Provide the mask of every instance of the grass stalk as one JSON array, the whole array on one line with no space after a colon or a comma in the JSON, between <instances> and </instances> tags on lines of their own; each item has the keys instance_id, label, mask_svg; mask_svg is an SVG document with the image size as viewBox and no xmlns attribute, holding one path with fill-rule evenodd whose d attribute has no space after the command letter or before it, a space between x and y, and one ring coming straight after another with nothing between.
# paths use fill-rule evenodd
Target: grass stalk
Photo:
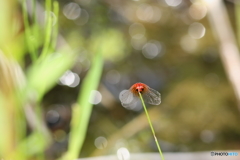
<instances>
[{"instance_id":1,"label":"grass stalk","mask_svg":"<svg viewBox=\"0 0 240 160\"><path fill-rule=\"evenodd\" d=\"M151 120L148 113L147 109L145 105L145 103L140 92L138 92L139 94L139 96L143 105L144 110L146 114L148 121L149 124L154 138L155 140L155 142L157 146L161 159L164 160L164 156L163 155L159 144L155 134L154 128L153 128Z\"/></svg>"},{"instance_id":2,"label":"grass stalk","mask_svg":"<svg viewBox=\"0 0 240 160\"><path fill-rule=\"evenodd\" d=\"M39 35L39 25L37 21L37 15L36 4L37 6L36 2L37 4L36 0L32 0L32 14L31 12L32 16L32 28L31 32L33 36L33 39L30 41L33 48L34 55L36 59L33 60L37 60L39 53L38 54L39 41L42 41L38 38L40 38Z\"/></svg>"},{"instance_id":3,"label":"grass stalk","mask_svg":"<svg viewBox=\"0 0 240 160\"><path fill-rule=\"evenodd\" d=\"M98 51L95 56L93 60L92 66L82 83L82 87L78 98L78 104L76 104L73 108L73 113L71 123L71 127L69 143L68 150L66 154L60 159L62 160L66 160L76 159L81 151L86 135L87 130L92 110L93 106L89 101L90 96L92 91L97 89L97 88L99 84L102 72L103 64L103 59L101 51Z\"/></svg>"},{"instance_id":4,"label":"grass stalk","mask_svg":"<svg viewBox=\"0 0 240 160\"><path fill-rule=\"evenodd\" d=\"M23 18L25 30L25 37L28 49L29 49L30 56L32 60L32 61L36 61L37 60L37 56L36 49L33 47L36 46L31 44L33 34L32 36L32 34L28 18L27 7L26 0L23 0L22 5L23 14ZM33 10L34 15L36 13L34 13L35 11L35 7Z\"/></svg>"},{"instance_id":5,"label":"grass stalk","mask_svg":"<svg viewBox=\"0 0 240 160\"><path fill-rule=\"evenodd\" d=\"M50 46L50 50L53 51L54 51L57 43L58 31L58 19L59 9L59 5L58 1L54 1L53 4L53 12L55 16L54 18L53 16L53 22L55 17L56 18L55 21L56 21L55 24L53 24L52 36L52 40Z\"/></svg>"},{"instance_id":6,"label":"grass stalk","mask_svg":"<svg viewBox=\"0 0 240 160\"><path fill-rule=\"evenodd\" d=\"M45 57L48 55L50 46L51 39L52 29L52 25L53 19L51 15L52 1L53 0L46 0L45 5L46 11L45 15L46 17L45 21L46 20L45 38L44 41L42 53L41 52L40 59L46 58Z\"/></svg>"}]
</instances>

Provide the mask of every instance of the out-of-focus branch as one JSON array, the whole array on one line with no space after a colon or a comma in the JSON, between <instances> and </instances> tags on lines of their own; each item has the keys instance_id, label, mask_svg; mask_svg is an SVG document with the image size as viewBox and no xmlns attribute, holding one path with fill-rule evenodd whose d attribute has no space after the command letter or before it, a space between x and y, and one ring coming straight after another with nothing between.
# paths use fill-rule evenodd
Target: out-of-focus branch
<instances>
[{"instance_id":1,"label":"out-of-focus branch","mask_svg":"<svg viewBox=\"0 0 240 160\"><path fill-rule=\"evenodd\" d=\"M239 111L240 109L240 57L239 52L232 28L230 24L230 23L226 9L223 3L223 1L219 0L203 0L205 3L208 9L208 14L209 20L212 26L212 30L216 32L216 37L219 41L219 46L221 59L228 77L233 88L238 102Z\"/></svg>"},{"instance_id":2,"label":"out-of-focus branch","mask_svg":"<svg viewBox=\"0 0 240 160\"><path fill-rule=\"evenodd\" d=\"M146 115L143 113L136 118L132 120L132 121L128 123L124 126L117 132L112 135L108 138L108 143L107 147L103 150L96 149L91 155L92 156L98 156L106 154L106 150L107 151L113 147L118 139L124 138L126 139L131 137L148 126L148 123L146 119ZM159 117L159 112L157 107L154 107L149 110L149 115L151 115L151 119L153 122L157 120Z\"/></svg>"},{"instance_id":3,"label":"out-of-focus branch","mask_svg":"<svg viewBox=\"0 0 240 160\"><path fill-rule=\"evenodd\" d=\"M236 22L237 32L237 36L238 46L240 46L240 1L238 0L236 0L234 6L235 4L234 10L235 8L235 16L236 18L235 17Z\"/></svg>"}]
</instances>

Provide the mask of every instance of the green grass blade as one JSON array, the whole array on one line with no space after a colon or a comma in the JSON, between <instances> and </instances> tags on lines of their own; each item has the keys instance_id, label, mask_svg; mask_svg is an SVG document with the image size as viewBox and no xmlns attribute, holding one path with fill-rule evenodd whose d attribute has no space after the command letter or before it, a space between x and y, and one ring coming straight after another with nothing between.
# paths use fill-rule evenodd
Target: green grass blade
<instances>
[{"instance_id":1,"label":"green grass blade","mask_svg":"<svg viewBox=\"0 0 240 160\"><path fill-rule=\"evenodd\" d=\"M42 96L50 89L55 85L58 80L64 73L66 71L72 67L74 65L75 55L73 54L56 53L54 54L48 55L48 56L39 62L38 60L38 63L34 63L32 67L31 66L27 75L28 83L28 91L34 91L36 92L38 97L38 101L41 100Z\"/></svg>"},{"instance_id":2,"label":"green grass blade","mask_svg":"<svg viewBox=\"0 0 240 160\"><path fill-rule=\"evenodd\" d=\"M89 103L89 98L92 90L96 90L99 84L99 83L101 76L103 65L103 59L101 53L99 52L94 58L93 64L82 84L82 88L80 92L80 94L78 98L78 105L77 105L72 109L74 109L72 117L71 126L70 138L69 143L68 151L62 159L64 160L67 159L76 159L78 156L81 150L86 134L88 124L92 110L92 105L93 104Z\"/></svg>"},{"instance_id":3,"label":"green grass blade","mask_svg":"<svg viewBox=\"0 0 240 160\"><path fill-rule=\"evenodd\" d=\"M52 39L50 47L51 52L52 51L54 51L56 46L58 34L58 21L59 7L59 3L56 1L54 1L53 4L53 12L56 19L55 20L56 22L53 27L52 35Z\"/></svg>"},{"instance_id":4,"label":"green grass blade","mask_svg":"<svg viewBox=\"0 0 240 160\"><path fill-rule=\"evenodd\" d=\"M159 144L157 138L156 138L154 129L152 125L151 119L150 118L146 107L144 101L140 92L139 93L139 94L141 101L143 105L144 110L146 114L148 121L149 124L154 138L156 144L161 158L161 160L164 160L164 156L163 155Z\"/></svg>"},{"instance_id":5,"label":"green grass blade","mask_svg":"<svg viewBox=\"0 0 240 160\"><path fill-rule=\"evenodd\" d=\"M14 153L8 158L11 159L24 160L29 159L33 156L39 157L44 151L49 144L50 141L40 132L36 132L38 131L31 133L31 134L20 142ZM36 156L37 154L38 156ZM42 157L41 159L43 159Z\"/></svg>"},{"instance_id":6,"label":"green grass blade","mask_svg":"<svg viewBox=\"0 0 240 160\"><path fill-rule=\"evenodd\" d=\"M5 157L9 151L11 140L11 125L9 125L9 119L6 106L7 106L5 101L6 97L0 92L0 122L1 128L0 126L0 131L4 136L0 137L0 154L2 158L6 158Z\"/></svg>"},{"instance_id":7,"label":"green grass blade","mask_svg":"<svg viewBox=\"0 0 240 160\"><path fill-rule=\"evenodd\" d=\"M52 29L52 25L53 19L51 15L52 1L53 0L46 0L45 4L47 5L45 5L46 11L45 15L46 17L46 23L45 36L43 48L42 52L40 56L40 59L42 59L48 55L50 46L51 38Z\"/></svg>"},{"instance_id":8,"label":"green grass blade","mask_svg":"<svg viewBox=\"0 0 240 160\"><path fill-rule=\"evenodd\" d=\"M33 47L36 46L31 44L32 39L32 35L33 36L31 32L32 32L32 28L31 30L30 25L28 19L27 7L26 2L27 4L26 0L23 0L22 5L23 14L23 18L25 30L25 37L26 43L28 47L29 53L30 51L30 56L33 61L36 61L37 59L37 53L35 48ZM33 12L35 12L34 10Z\"/></svg>"},{"instance_id":9,"label":"green grass blade","mask_svg":"<svg viewBox=\"0 0 240 160\"><path fill-rule=\"evenodd\" d=\"M37 21L36 5L36 0L32 0L32 23L33 21L32 26L32 30L33 40L31 41L31 45L33 45L33 48L34 54L37 58L39 55L37 54L39 54L37 50L38 50L38 47L44 42L40 42L43 40L40 40L40 27Z\"/></svg>"}]
</instances>

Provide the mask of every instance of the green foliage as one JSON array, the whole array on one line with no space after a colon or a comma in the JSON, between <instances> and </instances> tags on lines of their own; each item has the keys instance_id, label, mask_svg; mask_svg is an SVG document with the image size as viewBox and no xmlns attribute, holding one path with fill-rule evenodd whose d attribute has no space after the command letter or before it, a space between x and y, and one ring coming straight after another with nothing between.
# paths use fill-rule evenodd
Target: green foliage
<instances>
[{"instance_id":1,"label":"green foliage","mask_svg":"<svg viewBox=\"0 0 240 160\"><path fill-rule=\"evenodd\" d=\"M0 130L3 135L0 139L0 158L24 160L35 158L39 159L44 159L43 153L51 143L51 136L47 128L43 119L43 110L41 104L43 96L52 88L56 85L58 80L66 71L71 69L75 62L77 55L69 49L61 49L55 52L55 47L57 42L58 32L58 24L52 24L58 21L59 6L57 1L47 0L45 3L46 14L45 16L46 24L44 29L38 24L36 14L36 0L32 1L32 13L30 13L32 21L29 21L29 14L27 8L26 0L22 0L22 6L24 26L25 46L21 41L24 39L22 34L10 43L5 46L6 42L0 39L0 48L4 51L0 53L0 67L0 73L2 80L0 84ZM83 81L76 107L74 107L75 111L72 119L70 135L69 150L66 155L77 158L85 137L88 123L91 114L92 106L88 101L92 90L96 90L100 80L103 64L102 52L98 51L94 57L93 64L86 77ZM3 23L7 20L2 16L0 16L1 28L0 35L8 38L12 36L12 32L5 33L1 31L11 30L9 23ZM24 57L28 51L31 61L30 65L26 68L20 67L24 62ZM26 130L27 122L31 129L31 133L26 134ZM14 7L9 3L5 3L1 2L1 6ZM3 13L9 13L11 10L7 10ZM39 33L43 31L43 36ZM62 48L67 48L63 46Z\"/></svg>"},{"instance_id":2,"label":"green foliage","mask_svg":"<svg viewBox=\"0 0 240 160\"><path fill-rule=\"evenodd\" d=\"M99 49L99 42L101 42L102 46L101 45L103 55L105 59L113 61L119 61L125 57L127 55L125 51L123 51L123 48L126 48L123 35L118 31L109 29L107 30L101 31L100 33L98 32L92 35L90 42L91 46L91 48L89 47L92 51L94 53L98 51ZM117 57L119 58L116 58Z\"/></svg>"},{"instance_id":3,"label":"green foliage","mask_svg":"<svg viewBox=\"0 0 240 160\"><path fill-rule=\"evenodd\" d=\"M80 92L77 103L73 108L73 113L72 117L71 128L69 144L69 149L66 154L62 159L75 159L78 157L79 151L81 151L82 146L85 138L87 128L91 113L92 109L92 105L89 101L90 96L91 98L91 93L92 91L97 89L100 80L103 64L102 52L98 51L94 58L92 67L91 68L84 80L82 84L83 86Z\"/></svg>"},{"instance_id":4,"label":"green foliage","mask_svg":"<svg viewBox=\"0 0 240 160\"><path fill-rule=\"evenodd\" d=\"M27 77L28 81L28 88L35 91L38 97L37 99L40 100L46 92L54 86L61 75L67 70L71 68L74 63L75 56L73 54L55 53L49 55L41 61L33 64L29 70Z\"/></svg>"},{"instance_id":5,"label":"green foliage","mask_svg":"<svg viewBox=\"0 0 240 160\"><path fill-rule=\"evenodd\" d=\"M56 135L54 129L52 137L45 123L44 107L48 100L55 100L59 86L55 87L62 74L71 69L81 71L81 85L75 88L61 87L70 94L63 98L78 97L72 108L71 122L69 130L69 134L64 132L64 138L69 137L68 149L64 155L62 151L50 150L52 155L62 156L61 160L75 159L79 156L97 156L116 153L116 147L119 139L124 139L132 143L124 144L130 151L139 152L152 152L155 148L151 147L149 141L152 140L151 132L145 132L147 125L145 116L138 112L126 111L116 100L118 90L135 81L150 83L163 93L163 102L160 106L148 108L149 115L155 127L156 136L174 145L174 151L189 150L195 151L204 150L239 148L239 141L236 137L240 134L239 125L239 116L233 90L230 86L217 50L218 42L214 40L212 34L215 28L210 28L206 18L197 20L192 17L190 9L196 14L201 10L205 11L205 7L194 9L194 3L180 2L186 7L168 7L164 4L153 1L118 3L114 1L74 1L80 7L81 13L77 19L67 19L64 10L60 12L59 6L67 6L68 1L57 1L47 0L43 1L29 0L1 0L0 5L1 14L0 18L0 133L4 136L0 136L0 159L26 160L35 159L41 160L46 159L44 152L50 148ZM102 75L103 65L103 60L107 60L103 76L108 85L101 86L99 91L105 94L101 104L105 107L93 110L93 106L89 101L92 91L97 89ZM206 34L200 39L191 38L189 31L190 25L195 22L203 24L206 29ZM232 6L228 1L229 13L236 24L236 31L239 40L240 10L238 2L234 3L235 7L235 17ZM101 149L92 145L93 137L101 136L98 133L104 133L108 143L107 148ZM133 23L141 23L144 27L144 33L139 32L143 38L137 39L128 32ZM144 18L152 18L160 14L159 22L153 23L144 20L141 15L148 15ZM64 45L65 41L58 36L59 26L72 49ZM212 141L204 141L204 130L210 131L213 136ZM37 2L41 3L46 12L36 13ZM97 120L92 123L89 121L92 111L96 111ZM150 54L159 54L151 59L147 58L143 48ZM40 24L38 20L40 14L44 14L45 22ZM20 14L18 5L22 5L22 10ZM68 129L68 123L63 125ZM104 108L109 111L103 113ZM159 45L152 44L156 41ZM73 9L69 13L75 13ZM86 136L87 128L89 135ZM58 38L60 40L57 48ZM67 122L71 119L69 115Z\"/></svg>"}]
</instances>

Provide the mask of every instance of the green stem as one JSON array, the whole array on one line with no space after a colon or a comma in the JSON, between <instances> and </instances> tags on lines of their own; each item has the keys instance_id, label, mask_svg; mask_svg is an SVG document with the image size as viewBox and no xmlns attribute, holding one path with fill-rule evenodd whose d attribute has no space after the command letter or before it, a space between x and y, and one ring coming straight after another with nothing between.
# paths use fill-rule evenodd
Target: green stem
<instances>
[{"instance_id":1,"label":"green stem","mask_svg":"<svg viewBox=\"0 0 240 160\"><path fill-rule=\"evenodd\" d=\"M57 42L58 32L58 19L59 9L59 5L58 1L54 1L53 4L53 12L56 17L56 21L54 27L53 25L52 34L52 40L50 46L50 51L53 52L54 52ZM54 17L53 20L54 22Z\"/></svg>"},{"instance_id":2,"label":"green stem","mask_svg":"<svg viewBox=\"0 0 240 160\"><path fill-rule=\"evenodd\" d=\"M32 60L35 61L36 61L37 57L36 51L34 47L31 43L32 39L31 41L32 34L32 30L31 30L28 18L27 7L26 0L23 0L22 2L23 18L25 30L25 37L28 49L29 49L29 52ZM35 10L32 11L35 12Z\"/></svg>"},{"instance_id":3,"label":"green stem","mask_svg":"<svg viewBox=\"0 0 240 160\"><path fill-rule=\"evenodd\" d=\"M45 4L46 12L46 19L45 19L46 21L45 36L42 52L40 56L41 59L45 58L48 55L50 46L51 39L52 29L52 23L53 19L51 15L52 4L52 0L46 0Z\"/></svg>"},{"instance_id":4,"label":"green stem","mask_svg":"<svg viewBox=\"0 0 240 160\"><path fill-rule=\"evenodd\" d=\"M139 91L139 94L141 101L143 105L144 110L146 114L148 120L152 133L155 140L155 142L157 146L158 150L160 154L161 159L164 160L164 156L163 155L159 144L157 139L155 135L155 132L153 128L152 123L149 116L148 112L143 99L141 94Z\"/></svg>"}]
</instances>

